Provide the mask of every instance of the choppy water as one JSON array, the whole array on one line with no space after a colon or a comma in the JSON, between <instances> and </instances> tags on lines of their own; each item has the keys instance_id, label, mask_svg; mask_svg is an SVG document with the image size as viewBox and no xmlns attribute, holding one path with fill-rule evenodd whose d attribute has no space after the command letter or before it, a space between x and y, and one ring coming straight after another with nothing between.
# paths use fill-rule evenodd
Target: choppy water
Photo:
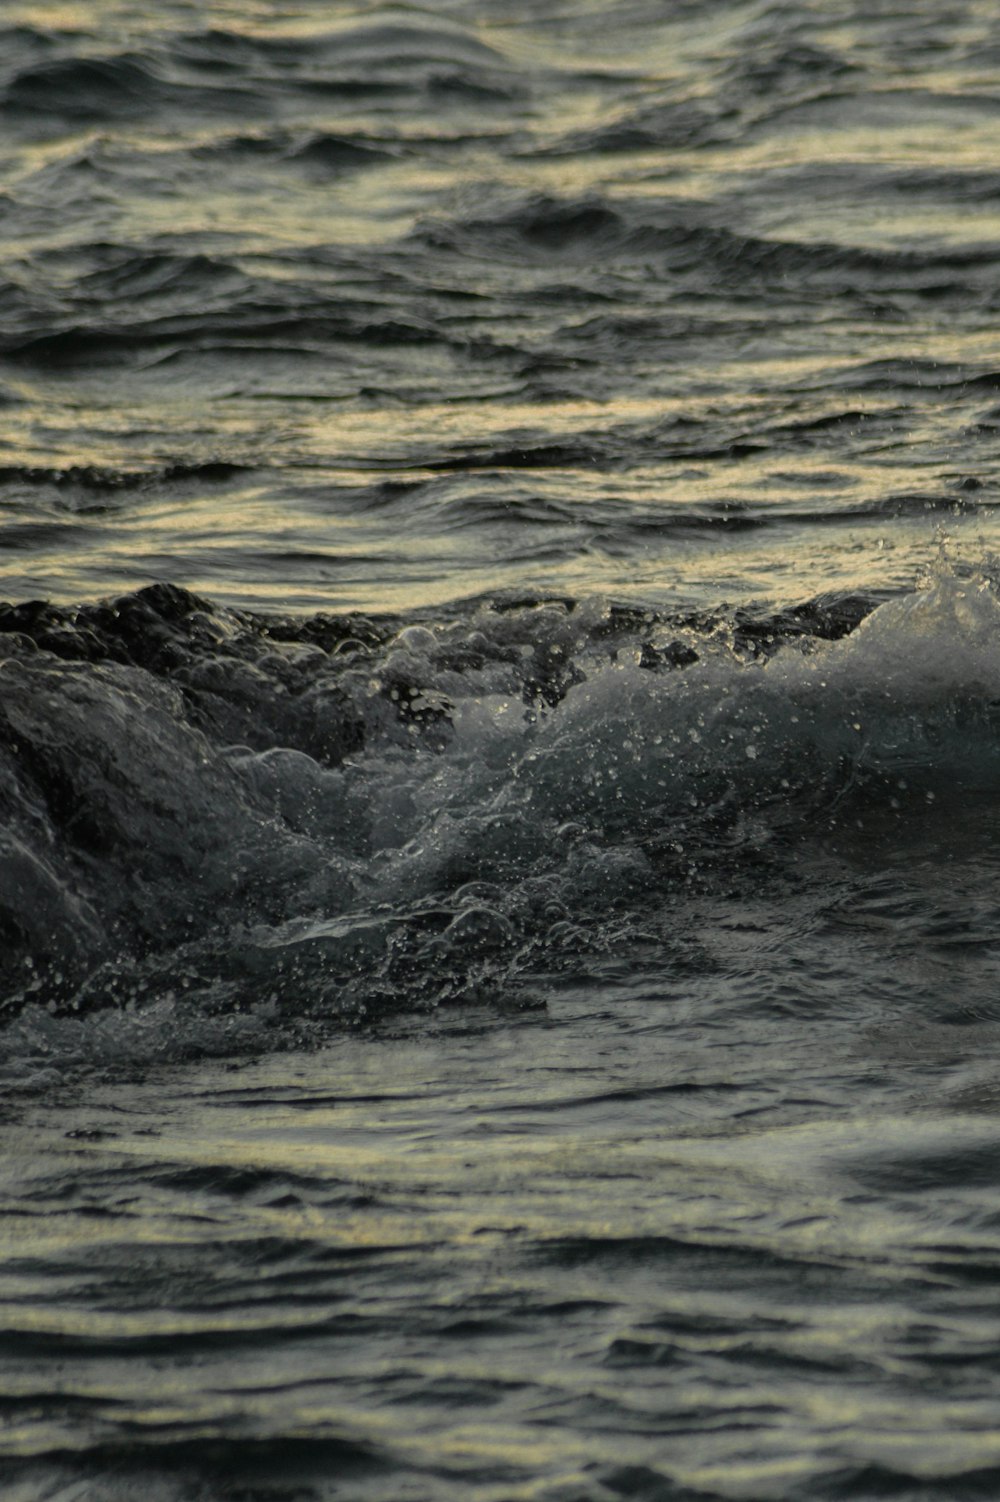
<instances>
[{"instance_id":1,"label":"choppy water","mask_svg":"<svg viewBox=\"0 0 1000 1502\"><path fill-rule=\"evenodd\" d=\"M440 1499L539 1502L994 1498L1000 1491L1000 1086L1000 577L996 474L1000 452L1000 30L986 4L742 4L465 0L431 8L290 1L146 4L7 4L0 27L0 732L0 1491L20 1499Z\"/></svg>"}]
</instances>

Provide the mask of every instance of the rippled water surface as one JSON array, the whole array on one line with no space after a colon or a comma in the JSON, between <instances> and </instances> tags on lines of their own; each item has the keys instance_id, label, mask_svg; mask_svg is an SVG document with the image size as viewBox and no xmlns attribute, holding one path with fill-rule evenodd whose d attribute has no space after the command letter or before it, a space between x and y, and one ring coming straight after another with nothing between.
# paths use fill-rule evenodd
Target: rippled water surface
<instances>
[{"instance_id":1,"label":"rippled water surface","mask_svg":"<svg viewBox=\"0 0 1000 1502\"><path fill-rule=\"evenodd\" d=\"M76 599L170 578L232 603L322 608L410 606L509 585L703 599L795 596L864 582L908 586L928 551L932 517L961 519L992 542L997 454L997 38L989 6L483 4L433 8L320 4L6 6L0 84L3 221L4 570L8 593Z\"/></svg>"},{"instance_id":2,"label":"rippled water surface","mask_svg":"<svg viewBox=\"0 0 1000 1502\"><path fill-rule=\"evenodd\" d=\"M432 7L309 0L14 4L0 15L0 644L0 1491L17 1499L681 1502L995 1498L999 1493L1000 581L997 474L1000 457L1000 28L986 4L454 0Z\"/></svg>"}]
</instances>

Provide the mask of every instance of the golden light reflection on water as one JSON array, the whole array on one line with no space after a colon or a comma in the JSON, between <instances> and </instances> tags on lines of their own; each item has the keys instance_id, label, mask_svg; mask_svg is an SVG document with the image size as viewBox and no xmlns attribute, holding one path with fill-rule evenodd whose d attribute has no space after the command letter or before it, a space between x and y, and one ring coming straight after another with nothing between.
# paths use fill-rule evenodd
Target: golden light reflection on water
<instances>
[{"instance_id":1,"label":"golden light reflection on water","mask_svg":"<svg viewBox=\"0 0 1000 1502\"><path fill-rule=\"evenodd\" d=\"M11 19L17 23L68 31L85 31L93 27L99 13L94 3L74 3L70 0L39 0L26 5L15 2L4 8ZM104 14L115 9L126 12L134 9L126 0L111 0L104 8Z\"/></svg>"},{"instance_id":2,"label":"golden light reflection on water","mask_svg":"<svg viewBox=\"0 0 1000 1502\"><path fill-rule=\"evenodd\" d=\"M916 313L903 324L814 318L824 296L821 266L817 285L803 284L792 320L776 331L769 313L716 354L692 326L693 379L650 339L648 359L633 357L640 398L613 391L613 400L524 402L505 390L465 395L455 353L387 350L389 403L371 397L365 369L352 389L342 372L365 347L345 341L333 362L298 348L294 372L277 349L211 348L211 362L153 350L139 371L49 370L9 414L4 455L12 464L118 466L135 475L188 455L285 468L280 482L166 496L128 495L105 512L68 492L50 509L51 551L25 568L14 551L0 561L11 592L93 596L168 575L232 603L409 608L505 585L697 591L716 569L720 585L771 597L791 581L846 580L860 557L871 559L870 577L887 577L882 524L867 520L810 559L817 533L803 533L783 559L749 536L697 531L658 543L653 512L700 506L713 516L772 504L783 518L806 517L822 488L833 511L909 492L940 502L961 463L959 420L946 405L921 411L919 435L851 432L851 455L711 458L665 450L662 462L629 462L627 429L707 417L751 432L763 419L834 411L838 397L863 416L887 414L893 400L852 380L866 359L995 366L994 331ZM445 113L419 100L387 113L380 102L289 92L267 127L232 119L122 121L111 134L69 119L62 139L18 142L12 184L30 205L37 183L92 154L106 164L137 157L102 207L102 232L124 243L206 247L249 275L291 285L302 272L287 250L403 246L414 227L458 202L489 217L503 191L623 204L655 228L665 204L697 226L705 207L739 197L739 233L799 243L887 248L1000 239L1000 209L972 194L960 220L932 188L883 191L878 179L857 194L858 168L992 171L996 115L974 44L989 22L980 4L947 23L965 58L880 76L881 23L816 17L816 42L873 64L863 89L854 75L748 118L738 138L633 151L594 150L609 131L685 102L713 106L722 70L747 46L746 15L660 16L643 27L644 45L595 6L569 30L554 16L521 16L488 4L474 17L407 15L400 24L446 54L453 42L505 76L535 79L525 102L501 109L452 101ZM329 4L316 11L237 2L204 7L202 21L246 38L317 40L317 59L349 51L365 26L354 4ZM538 529L539 556L473 557L478 501L525 492L561 506L567 523ZM41 26L97 34L114 19L123 48L162 34L163 17L153 6L15 5L12 16ZM364 479L441 486L440 506L425 510L426 534L398 513L387 537L374 510L352 518L337 497ZM315 132L368 135L388 158L359 172L291 172L281 153ZM488 464L488 450L597 435L619 446L607 463L537 467ZM502 297L523 267L516 237L491 260L476 250L462 261L462 291ZM611 525L586 533L586 510L644 507L645 548L632 558ZM704 316L705 292L665 263L660 310L673 318ZM275 151L233 160L222 184L189 149L223 147L240 131ZM916 516L895 525L896 579L926 555L934 532ZM70 246L78 230L71 217L52 216L12 248L25 256ZM540 327L536 312L490 321L490 335L530 349ZM486 462L470 475L465 535L447 516L464 451ZM330 265L309 272L331 300L367 290ZM644 249L624 257L619 295L642 282ZM576 253L553 246L552 281L572 282ZM288 78L317 81L327 65L304 54ZM810 173L810 192L766 191L793 173ZM425 399L436 372L457 392L448 402ZM30 526L31 496L5 517ZM562 312L558 335L574 337L571 313ZM77 269L51 272L68 290ZM938 458L950 443L957 456L948 470Z\"/></svg>"},{"instance_id":3,"label":"golden light reflection on water","mask_svg":"<svg viewBox=\"0 0 1000 1502\"><path fill-rule=\"evenodd\" d=\"M571 498L559 473L483 474L462 479L462 526L452 523L440 474L384 467L382 475L420 485L433 478L437 501L387 523L380 509L352 514L350 504L336 505L337 488L322 502L322 486L342 487L347 497L358 480L357 471L320 471L297 496L266 481L225 490L138 493L108 509L63 509L52 516L48 549L50 573L31 578L15 551L0 560L0 577L11 598L51 595L69 600L116 593L159 577L183 584L228 604L281 609L410 609L488 590L528 587L695 604L704 591L718 598L774 600L869 582L905 586L935 557L941 520L975 557L998 545L998 522L992 511L942 512L942 485L931 487L920 457L902 444L871 462L843 462L831 476L828 457L783 458L779 471L767 455L699 469L695 462L643 466L629 474L576 469ZM531 556L506 558L502 496L527 493L540 502L550 495L563 519L534 525ZM840 511L873 506L873 513L830 533L831 487ZM766 532L733 529L756 512L769 521ZM37 494L27 495L25 521L39 527ZM887 465L894 491L905 498L900 510L886 500ZM489 508L485 527L476 520L479 496ZM646 526L644 548L637 554L633 532ZM680 534L669 529L674 513L685 524ZM555 551L550 559L542 545L546 532ZM493 528L502 556L488 547ZM8 505L7 526L16 526L16 513ZM615 535L615 513L621 515L622 536Z\"/></svg>"}]
</instances>

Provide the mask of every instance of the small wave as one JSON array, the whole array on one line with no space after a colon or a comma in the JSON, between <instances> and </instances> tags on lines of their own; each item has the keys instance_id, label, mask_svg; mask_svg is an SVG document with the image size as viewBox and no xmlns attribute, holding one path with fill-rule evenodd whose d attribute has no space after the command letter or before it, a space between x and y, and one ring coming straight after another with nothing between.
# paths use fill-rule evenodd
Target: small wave
<instances>
[{"instance_id":1,"label":"small wave","mask_svg":"<svg viewBox=\"0 0 1000 1502\"><path fill-rule=\"evenodd\" d=\"M160 1430L149 1424L145 1435L79 1447L70 1463L63 1448L26 1459L13 1458L5 1462L11 1481L25 1497L48 1495L90 1486L115 1502L142 1491L168 1502L177 1502L199 1491L223 1494L237 1490L247 1495L287 1494L290 1486L305 1496L314 1491L317 1476L334 1476L345 1481L387 1482L397 1468L391 1452L349 1436L326 1432L322 1437L302 1436L220 1438L186 1433L179 1439L168 1423ZM29 1343L49 1356L63 1352L99 1354L102 1346L36 1338ZM157 1357L176 1359L186 1343L179 1339L147 1343ZM75 1401L55 1392L51 1400L51 1412L74 1411ZM102 1349L131 1355L133 1347L108 1341ZM219 1339L230 1347L238 1343L239 1332L230 1328ZM272 1343L283 1333L276 1328L269 1333ZM107 1408L97 1399L91 1400L99 1413ZM310 1329L306 1322L299 1333Z\"/></svg>"},{"instance_id":2,"label":"small wave","mask_svg":"<svg viewBox=\"0 0 1000 1502\"><path fill-rule=\"evenodd\" d=\"M655 151L689 152L742 140L782 120L789 112L806 111L829 100L860 100L864 109L866 74L861 64L837 51L804 41L739 49L719 59L719 73L712 91L676 98L676 83L668 97L646 98L624 109L618 104L614 116L584 130L572 132L532 148L527 154L543 157Z\"/></svg>"},{"instance_id":3,"label":"small wave","mask_svg":"<svg viewBox=\"0 0 1000 1502\"><path fill-rule=\"evenodd\" d=\"M582 131L573 132L525 153L530 157L589 156L596 153L640 153L655 150L681 151L697 149L727 138L734 128L734 111L718 108L713 108L700 101L683 100L643 106L620 117Z\"/></svg>"},{"instance_id":4,"label":"small wave","mask_svg":"<svg viewBox=\"0 0 1000 1502\"><path fill-rule=\"evenodd\" d=\"M287 154L289 159L328 169L343 170L351 168L364 167L395 160L399 157L399 148L391 149L381 142L354 136L339 135L323 131L316 131L308 134L303 140L291 147Z\"/></svg>"},{"instance_id":5,"label":"small wave","mask_svg":"<svg viewBox=\"0 0 1000 1502\"><path fill-rule=\"evenodd\" d=\"M264 132L225 134L191 147L187 154L192 160L223 167L245 161L255 164L268 163L280 166L293 163L340 172L364 168L398 160L406 151L406 142L371 137L354 133L339 133L323 130L297 131L271 130Z\"/></svg>"},{"instance_id":6,"label":"small wave","mask_svg":"<svg viewBox=\"0 0 1000 1502\"><path fill-rule=\"evenodd\" d=\"M79 279L80 299L110 309L116 301L180 295L188 304L205 300L207 312L213 299L221 294L231 296L247 287L247 278L228 262L199 252L188 254L138 248L104 246L98 253L99 264Z\"/></svg>"},{"instance_id":7,"label":"small wave","mask_svg":"<svg viewBox=\"0 0 1000 1502\"><path fill-rule=\"evenodd\" d=\"M599 459L599 448L595 445L577 441L564 443L542 442L527 442L522 446L499 447L494 449L473 449L454 453L443 459L428 461L425 467L433 471L454 472L501 469L533 469L590 467Z\"/></svg>"},{"instance_id":8,"label":"small wave","mask_svg":"<svg viewBox=\"0 0 1000 1502\"><path fill-rule=\"evenodd\" d=\"M481 356L489 341L460 331L452 334L446 324L404 306L389 291L380 298L345 298L307 274L296 276L246 271L220 257L203 252L100 243L80 250L89 265L78 277L71 296L55 307L41 296L21 294L19 315L0 339L0 349L7 358L28 364L105 365L129 357L168 356L191 349L200 355L230 349L295 350L301 353L346 341L367 347L433 343L464 350L474 343Z\"/></svg>"},{"instance_id":9,"label":"small wave","mask_svg":"<svg viewBox=\"0 0 1000 1502\"><path fill-rule=\"evenodd\" d=\"M853 193L880 197L888 192L917 197L928 197L955 202L985 203L1000 197L1000 173L987 168L973 168L956 165L944 169L927 167L871 167L862 174L853 165L845 177L845 185Z\"/></svg>"},{"instance_id":10,"label":"small wave","mask_svg":"<svg viewBox=\"0 0 1000 1502\"><path fill-rule=\"evenodd\" d=\"M2 107L11 112L72 120L130 119L143 117L160 92L160 80L148 60L138 55L124 53L113 57L73 57L41 62L23 69L11 79L2 93Z\"/></svg>"},{"instance_id":11,"label":"small wave","mask_svg":"<svg viewBox=\"0 0 1000 1502\"><path fill-rule=\"evenodd\" d=\"M636 261L655 262L659 275L717 291L722 273L727 287L761 289L773 284L787 297L789 277L798 285L855 293L886 288L897 294L904 292L939 297L967 288L957 274L994 264L998 252L992 247L890 251L855 245L770 239L738 232L722 224L701 222L689 205L666 203L653 210L617 206L600 197L573 200L534 195L498 206L492 217L426 221L416 227L411 238L437 255L484 256L542 263L550 261L624 266Z\"/></svg>"},{"instance_id":12,"label":"small wave","mask_svg":"<svg viewBox=\"0 0 1000 1502\"><path fill-rule=\"evenodd\" d=\"M804 42L789 45L779 45L768 50L758 49L733 56L727 71L733 89L740 98L749 90L770 100L789 94L798 95L804 88L812 91L834 79L842 80L846 76L864 76L862 65L841 52Z\"/></svg>"},{"instance_id":13,"label":"small wave","mask_svg":"<svg viewBox=\"0 0 1000 1502\"><path fill-rule=\"evenodd\" d=\"M871 360L828 375L824 381L824 389L835 388L861 391L948 392L958 396L979 391L993 392L1000 387L1000 370L978 368L967 364L910 357Z\"/></svg>"},{"instance_id":14,"label":"small wave","mask_svg":"<svg viewBox=\"0 0 1000 1502\"><path fill-rule=\"evenodd\" d=\"M9 25L0 24L0 65L8 78L15 77L22 71L51 57L57 46L56 40L47 29L26 23Z\"/></svg>"},{"instance_id":15,"label":"small wave","mask_svg":"<svg viewBox=\"0 0 1000 1502\"><path fill-rule=\"evenodd\" d=\"M462 64L488 68L506 67L507 61L502 53L456 22L450 22L431 12L414 7L406 9L406 20L375 17L360 24L350 22L330 30L318 37L312 36L302 45L311 54L329 62L367 63L408 69L424 63L443 64Z\"/></svg>"},{"instance_id":16,"label":"small wave","mask_svg":"<svg viewBox=\"0 0 1000 1502\"><path fill-rule=\"evenodd\" d=\"M768 135L774 131L800 131L811 128L828 131L835 140L838 128L856 132L860 129L913 131L917 125L929 125L940 131L950 121L958 125L970 119L992 124L1000 110L1000 101L992 94L969 91L952 92L947 89L923 89L904 86L861 90L840 88L825 90L800 99L783 101L765 111L748 134L754 137Z\"/></svg>"},{"instance_id":17,"label":"small wave","mask_svg":"<svg viewBox=\"0 0 1000 1502\"><path fill-rule=\"evenodd\" d=\"M250 471L252 467L225 461L212 460L192 463L180 462L140 469L124 469L91 465L70 465L63 468L29 465L0 465L0 485L41 487L50 486L59 489L81 489L98 493L115 492L162 483L202 482L220 484Z\"/></svg>"},{"instance_id":18,"label":"small wave","mask_svg":"<svg viewBox=\"0 0 1000 1502\"><path fill-rule=\"evenodd\" d=\"M233 30L215 26L201 30L178 33L170 38L168 55L173 62L203 70L213 75L229 72L245 73L250 68L270 67L275 70L293 69L316 53L317 40L314 36L298 38L292 35L269 36L247 29Z\"/></svg>"},{"instance_id":19,"label":"small wave","mask_svg":"<svg viewBox=\"0 0 1000 1502\"><path fill-rule=\"evenodd\" d=\"M216 28L175 37L166 55L165 66L195 80L208 77L216 87L220 76L244 87L251 78L268 93L294 91L306 96L374 96L416 92L486 103L508 103L525 92L520 77L502 53L461 26L413 7L399 20L390 12L361 23L351 22L305 35L283 34L278 36Z\"/></svg>"}]
</instances>

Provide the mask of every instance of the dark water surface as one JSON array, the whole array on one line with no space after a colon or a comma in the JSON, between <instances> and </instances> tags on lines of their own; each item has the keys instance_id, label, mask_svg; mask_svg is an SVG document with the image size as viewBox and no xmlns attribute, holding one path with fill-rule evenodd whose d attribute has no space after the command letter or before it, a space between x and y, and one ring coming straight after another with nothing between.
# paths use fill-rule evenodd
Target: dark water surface
<instances>
[{"instance_id":1,"label":"dark water surface","mask_svg":"<svg viewBox=\"0 0 1000 1502\"><path fill-rule=\"evenodd\" d=\"M1000 26L986 4L457 0L430 7L289 0L151 4L6 4L0 25L0 684L0 1493L20 1500L666 1502L983 1498L1000 1496L1000 358Z\"/></svg>"}]
</instances>

